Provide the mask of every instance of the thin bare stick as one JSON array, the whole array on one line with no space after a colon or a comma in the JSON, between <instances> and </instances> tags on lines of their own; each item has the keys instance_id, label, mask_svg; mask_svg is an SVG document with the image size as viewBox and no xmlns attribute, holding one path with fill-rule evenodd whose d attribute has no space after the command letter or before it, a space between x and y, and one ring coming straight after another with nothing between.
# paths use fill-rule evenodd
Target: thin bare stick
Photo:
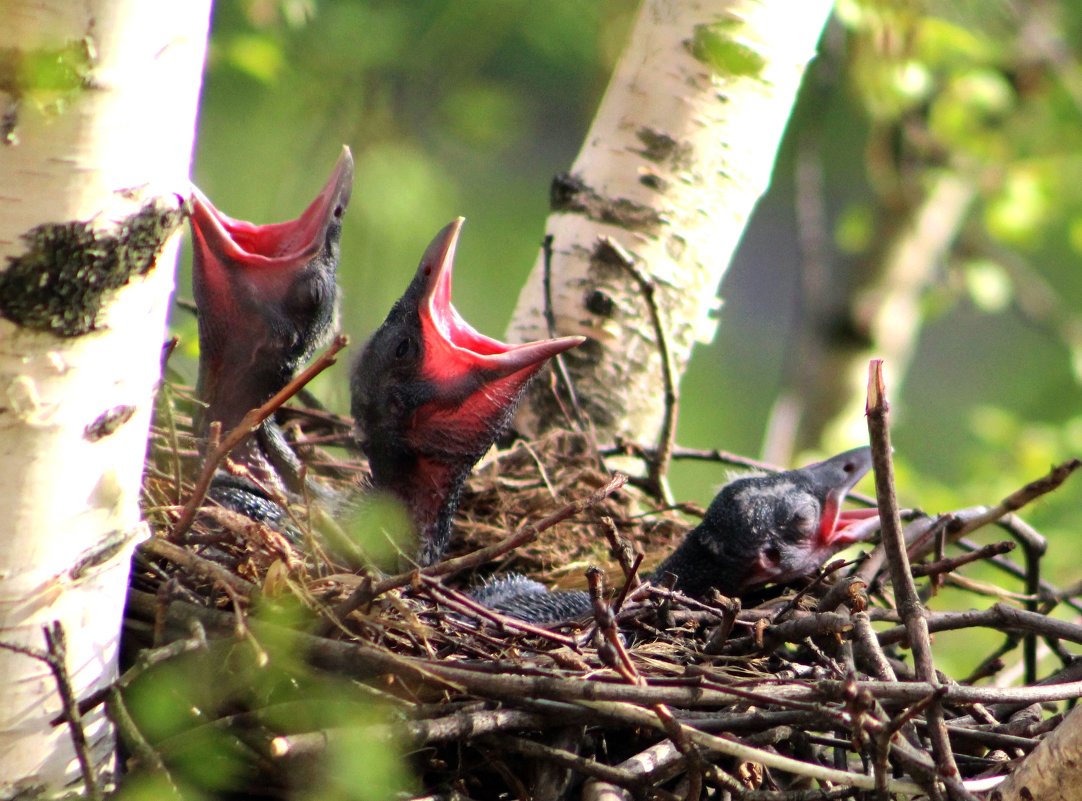
<instances>
[{"instance_id":1,"label":"thin bare stick","mask_svg":"<svg viewBox=\"0 0 1082 801\"><path fill-rule=\"evenodd\" d=\"M682 725L682 729L689 740L700 747L746 761L757 762L765 766L800 776L871 790L875 788L875 779L871 776L838 770L799 760L769 751L742 744L731 739L710 734ZM583 705L589 708L633 721L641 726L663 729L659 720L648 711L627 703L606 701L581 701ZM891 792L915 795L922 793L924 789L912 782L890 778L887 783Z\"/></svg>"},{"instance_id":2,"label":"thin bare stick","mask_svg":"<svg viewBox=\"0 0 1082 801\"><path fill-rule=\"evenodd\" d=\"M108 702L106 708L107 713L116 728L121 740L130 750L132 755L147 771L163 778L176 797L180 798L180 792L159 753L153 748L142 734L128 712L120 691L115 685L108 688Z\"/></svg>"},{"instance_id":3,"label":"thin bare stick","mask_svg":"<svg viewBox=\"0 0 1082 801\"><path fill-rule=\"evenodd\" d=\"M890 567L895 598L908 633L918 677L938 690L940 683L935 669L925 612L913 580L895 492L890 432L889 403L886 397L882 360L874 359L870 361L866 412L872 452L882 540ZM929 706L927 717L933 753L946 782L947 790L951 797L971 801L972 795L956 786L959 774L946 728L942 706L936 698Z\"/></svg>"},{"instance_id":4,"label":"thin bare stick","mask_svg":"<svg viewBox=\"0 0 1082 801\"><path fill-rule=\"evenodd\" d=\"M542 242L543 266L544 317L546 322L548 338L557 337L555 317L553 309L551 274L554 237L547 233ZM567 369L563 354L557 354L553 360L556 372L571 404L571 414L564 414L574 422L578 430L584 432L588 429L585 413L580 404L570 374ZM556 400L563 405L559 393L555 392Z\"/></svg>"},{"instance_id":5,"label":"thin bare stick","mask_svg":"<svg viewBox=\"0 0 1082 801\"><path fill-rule=\"evenodd\" d=\"M984 515L966 520L964 526L959 526L957 530L948 528L949 539L953 540L989 523L995 522L1009 514L1019 510L1038 498L1057 489L1077 470L1082 466L1082 460L1074 458L1053 467L1048 474L1028 483L1001 500L997 505L990 507Z\"/></svg>"},{"instance_id":6,"label":"thin bare stick","mask_svg":"<svg viewBox=\"0 0 1082 801\"><path fill-rule=\"evenodd\" d=\"M610 236L599 237L598 253L604 261L617 263L624 267L637 283L648 309L654 329L661 363L664 392L664 411L655 458L649 462L649 480L656 495L667 504L673 504L673 496L668 483L667 474L675 443L676 422L679 408L679 399L675 369L666 331L657 300L657 284L639 269L632 255Z\"/></svg>"},{"instance_id":7,"label":"thin bare stick","mask_svg":"<svg viewBox=\"0 0 1082 801\"><path fill-rule=\"evenodd\" d=\"M587 572L591 598L599 632L604 639L605 647L599 649L599 656L609 655L612 666L624 680L637 687L648 688L647 683L635 666L620 637L612 610L604 603L601 570L591 567ZM688 761L688 785L686 801L699 801L702 792L703 774L702 759L696 748L690 743L669 707L663 703L656 703L651 705L653 711L673 745Z\"/></svg>"},{"instance_id":8,"label":"thin bare stick","mask_svg":"<svg viewBox=\"0 0 1082 801\"><path fill-rule=\"evenodd\" d=\"M183 654L208 648L205 632L201 623L197 620L192 622L192 632L191 637L180 639L160 648L140 651L134 665L127 670L111 684L88 695L79 701L78 709L82 716L110 697L112 693L124 690L148 669ZM54 726L67 722L67 713L63 711L49 722Z\"/></svg>"},{"instance_id":9,"label":"thin bare stick","mask_svg":"<svg viewBox=\"0 0 1082 801\"><path fill-rule=\"evenodd\" d=\"M54 621L49 625L42 628L47 647L46 651L3 643L0 646L36 659L45 663L53 674L68 726L87 796L93 801L100 801L103 796L96 777L77 700L70 679L67 666L66 637L62 623Z\"/></svg>"},{"instance_id":10,"label":"thin bare stick","mask_svg":"<svg viewBox=\"0 0 1082 801\"><path fill-rule=\"evenodd\" d=\"M247 599L258 592L258 586L236 575L225 568L177 545L159 537L152 537L139 546L139 550L145 555L164 559L205 580L220 583Z\"/></svg>"},{"instance_id":11,"label":"thin bare stick","mask_svg":"<svg viewBox=\"0 0 1082 801\"><path fill-rule=\"evenodd\" d=\"M914 577L930 576L951 572L960 567L969 563L1008 553L1015 549L1016 543L1009 541L1002 541L986 545L975 551L955 557L946 558L926 564L912 566L911 570Z\"/></svg>"},{"instance_id":12,"label":"thin bare stick","mask_svg":"<svg viewBox=\"0 0 1082 801\"><path fill-rule=\"evenodd\" d=\"M221 442L216 448L211 449L204 462L203 468L190 497L171 533L172 539L179 539L188 531L205 497L217 468L233 449L287 401L324 370L336 363L336 354L348 345L348 337L340 334L324 352L304 370L296 376L281 390L261 406L248 412L241 421Z\"/></svg>"},{"instance_id":13,"label":"thin bare stick","mask_svg":"<svg viewBox=\"0 0 1082 801\"><path fill-rule=\"evenodd\" d=\"M626 769L607 765L578 755L562 749L558 749L515 736L500 735L498 744L525 756L542 759L552 760L587 776L640 791L645 791L648 786L648 781ZM675 796L662 792L660 797L675 800ZM497 745L494 738L489 741Z\"/></svg>"},{"instance_id":14,"label":"thin bare stick","mask_svg":"<svg viewBox=\"0 0 1082 801\"><path fill-rule=\"evenodd\" d=\"M1082 643L1082 626L1039 613L1020 609L1005 603L997 603L987 609L952 612L935 612L925 614L929 631L936 632L955 630L981 626L1004 632L1018 632ZM907 631L903 626L878 632L880 644L898 643L906 639ZM875 609L870 618L876 621L898 621L899 614L890 610Z\"/></svg>"}]
</instances>

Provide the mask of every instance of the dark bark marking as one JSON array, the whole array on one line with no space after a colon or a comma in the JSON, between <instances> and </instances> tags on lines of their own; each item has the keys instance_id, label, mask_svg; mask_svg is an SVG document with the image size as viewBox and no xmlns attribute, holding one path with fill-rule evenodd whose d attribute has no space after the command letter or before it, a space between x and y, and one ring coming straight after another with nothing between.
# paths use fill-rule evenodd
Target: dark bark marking
<instances>
[{"instance_id":1,"label":"dark bark marking","mask_svg":"<svg viewBox=\"0 0 1082 801\"><path fill-rule=\"evenodd\" d=\"M670 158L679 146L677 140L667 134L648 127L641 127L636 132L636 136L645 147L638 152L649 160L659 163L663 162Z\"/></svg>"},{"instance_id":2,"label":"dark bark marking","mask_svg":"<svg viewBox=\"0 0 1082 801\"><path fill-rule=\"evenodd\" d=\"M596 315L607 318L611 318L615 310L615 302L611 296L599 289L594 289L586 296L585 306L587 310Z\"/></svg>"},{"instance_id":3,"label":"dark bark marking","mask_svg":"<svg viewBox=\"0 0 1082 801\"><path fill-rule=\"evenodd\" d=\"M137 407L130 405L119 405L102 413L90 424L84 430L84 436L88 441L95 442L114 433L134 415Z\"/></svg>"},{"instance_id":4,"label":"dark bark marking","mask_svg":"<svg viewBox=\"0 0 1082 801\"><path fill-rule=\"evenodd\" d=\"M593 220L618 226L630 231L641 231L656 235L663 223L656 210L623 198L612 199L600 195L578 177L568 173L560 173L555 176L550 188L550 210L554 212L566 212L582 214Z\"/></svg>"},{"instance_id":5,"label":"dark bark marking","mask_svg":"<svg viewBox=\"0 0 1082 801\"><path fill-rule=\"evenodd\" d=\"M97 230L87 222L48 223L34 228L22 237L29 245L27 252L9 259L7 269L0 273L0 315L22 326L62 337L80 336L96 329L106 293L124 286L132 277L145 275L153 268L164 243L179 226L187 212L184 208L173 208L161 199L155 199L108 231Z\"/></svg>"}]
</instances>

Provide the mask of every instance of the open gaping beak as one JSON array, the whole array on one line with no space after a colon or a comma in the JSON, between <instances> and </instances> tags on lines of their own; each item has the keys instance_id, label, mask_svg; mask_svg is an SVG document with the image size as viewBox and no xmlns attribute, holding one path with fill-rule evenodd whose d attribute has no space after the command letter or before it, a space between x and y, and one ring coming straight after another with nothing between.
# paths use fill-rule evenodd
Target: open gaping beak
<instances>
[{"instance_id":1,"label":"open gaping beak","mask_svg":"<svg viewBox=\"0 0 1082 801\"><path fill-rule=\"evenodd\" d=\"M585 341L584 337L572 336L521 344L508 344L481 334L462 318L451 302L453 259L464 218L459 217L440 231L429 246L422 260L420 268L425 284L419 311L425 348L425 358L421 373L439 387L458 386L472 376L480 377L487 383L503 380L507 389L517 389L539 370L546 360Z\"/></svg>"},{"instance_id":2,"label":"open gaping beak","mask_svg":"<svg viewBox=\"0 0 1082 801\"><path fill-rule=\"evenodd\" d=\"M843 453L822 462L803 468L802 472L806 473L814 483L827 488L818 533L818 548L838 550L866 538L878 528L878 512L874 509L862 509L842 510L841 505L852 488L868 473L872 466L871 450L867 447L861 447Z\"/></svg>"},{"instance_id":3,"label":"open gaping beak","mask_svg":"<svg viewBox=\"0 0 1082 801\"><path fill-rule=\"evenodd\" d=\"M251 267L282 268L299 268L311 261L322 249L327 229L336 218L340 218L350 198L353 176L353 160L349 147L344 147L331 176L319 194L297 219L273 224L259 225L232 218L219 211L199 189L193 187L192 224L196 247L211 264L229 261Z\"/></svg>"}]
</instances>

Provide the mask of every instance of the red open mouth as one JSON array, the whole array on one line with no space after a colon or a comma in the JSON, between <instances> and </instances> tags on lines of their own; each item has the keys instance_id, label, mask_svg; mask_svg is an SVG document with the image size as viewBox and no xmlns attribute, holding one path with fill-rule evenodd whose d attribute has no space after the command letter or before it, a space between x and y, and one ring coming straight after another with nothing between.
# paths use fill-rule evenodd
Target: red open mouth
<instances>
[{"instance_id":1,"label":"red open mouth","mask_svg":"<svg viewBox=\"0 0 1082 801\"><path fill-rule=\"evenodd\" d=\"M837 550L867 538L878 529L878 513L876 509L860 509L842 510L841 506L847 495L860 480L868 473L872 466L870 449L865 447L852 450L804 469L819 476L822 483L830 488L826 495L821 514L817 545L821 549Z\"/></svg>"},{"instance_id":2,"label":"red open mouth","mask_svg":"<svg viewBox=\"0 0 1082 801\"><path fill-rule=\"evenodd\" d=\"M193 187L192 224L197 239L196 246L210 251L220 260L229 260L249 267L300 267L312 260L323 247L327 228L336 217L340 217L349 201L353 175L353 160L348 147L343 150L329 179L319 194L297 219L274 224L260 225L232 218L218 210L201 191Z\"/></svg>"},{"instance_id":3,"label":"red open mouth","mask_svg":"<svg viewBox=\"0 0 1082 801\"><path fill-rule=\"evenodd\" d=\"M826 516L823 520L824 526L820 531L820 540L824 545L832 548L839 549L866 539L879 528L879 517L877 509L865 508L859 509L843 510L837 514L834 524L829 530L825 530Z\"/></svg>"},{"instance_id":4,"label":"red open mouth","mask_svg":"<svg viewBox=\"0 0 1082 801\"><path fill-rule=\"evenodd\" d=\"M460 217L448 225L436 236L422 260L422 269L427 281L420 309L420 314L426 350L423 370L426 377L439 384L457 383L465 374L482 374L489 380L527 370L522 380L526 380L550 358L586 341L584 336L571 336L520 344L509 344L481 334L462 318L451 302L453 261L458 237L465 219Z\"/></svg>"}]
</instances>

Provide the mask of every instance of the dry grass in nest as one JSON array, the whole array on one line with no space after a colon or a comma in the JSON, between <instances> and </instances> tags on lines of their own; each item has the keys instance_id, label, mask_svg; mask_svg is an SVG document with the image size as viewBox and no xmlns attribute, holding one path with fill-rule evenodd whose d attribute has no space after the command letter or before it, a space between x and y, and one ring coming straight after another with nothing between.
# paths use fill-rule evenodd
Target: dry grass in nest
<instances>
[{"instance_id":1,"label":"dry grass in nest","mask_svg":"<svg viewBox=\"0 0 1082 801\"><path fill-rule=\"evenodd\" d=\"M463 554L497 541L529 521L539 519L572 500L588 495L605 484L612 474L599 466L599 458L586 435L565 431L555 431L533 442L518 440L505 450L492 451L470 477L456 521L456 537L452 555ZM589 518L550 531L482 570L479 574L521 572L554 587L585 589L584 572L596 565L612 576L620 576L620 567L611 554L611 536L615 532L647 557L642 570L649 571L680 542L689 527L686 519L671 510L657 511L656 501L634 486L627 486L618 494L606 498L594 508Z\"/></svg>"},{"instance_id":2,"label":"dry grass in nest","mask_svg":"<svg viewBox=\"0 0 1082 801\"><path fill-rule=\"evenodd\" d=\"M788 801L852 797L904 798L927 792L962 799L1032 752L1061 720L1062 700L1082 696L1082 665L1065 644L1082 642L1082 626L1047 616L1058 604L1082 613L1082 600L1040 581L1040 549L1024 548L1024 565L1009 560L1006 546L973 544L970 534L995 526L1023 545L1037 542L1009 512L1063 480L1078 464L1063 465L1036 489L1028 487L1002 504L912 521L908 532L932 544L914 553L923 590L946 584L1008 599L1008 589L976 584L964 576L966 558L998 565L1002 576L1023 576L1022 604L996 603L974 613L927 611L930 631L983 627L1010 632L1007 641L969 676L949 679L938 689L912 667L904 644L912 640L911 622L895 608L887 564L876 551L860 565L830 565L819 577L746 609L724 597L693 600L648 584L619 596L624 569L608 552L613 535L658 559L674 547L690 523L673 511L653 512L654 502L633 488L599 492L611 479L585 436L562 432L490 454L471 476L456 523L455 557L425 570L391 575L345 570L257 523L219 512L202 515L181 542L169 543L170 530L198 462L188 420L170 407L159 419L145 481L146 508L157 537L137 558L127 622L132 642L198 651L200 630L235 644L248 642L272 664L283 662L264 643L290 642L289 675L304 667L347 679L395 708L393 729L413 754L412 765L427 790L478 798L723 797ZM261 715L255 693L230 701L253 711L215 723L240 738L254 762L247 789L289 798L297 770L333 748L338 729L321 718L284 728ZM481 608L461 590L492 573L516 570L557 586L583 586L586 566L604 565L606 586L593 574L594 617L539 629ZM361 467L343 447L349 439L349 422L312 409L282 414L313 474L341 490L354 484ZM290 604L303 608L302 623L267 622L259 612ZM1026 678L1003 688L986 681L1015 664ZM516 536L525 543L489 560L477 555ZM1039 669L1034 655L1042 641L1061 665ZM944 741L959 769L956 777L943 773ZM301 506L294 523L305 531L310 517ZM152 745L168 758L170 741Z\"/></svg>"}]
</instances>

